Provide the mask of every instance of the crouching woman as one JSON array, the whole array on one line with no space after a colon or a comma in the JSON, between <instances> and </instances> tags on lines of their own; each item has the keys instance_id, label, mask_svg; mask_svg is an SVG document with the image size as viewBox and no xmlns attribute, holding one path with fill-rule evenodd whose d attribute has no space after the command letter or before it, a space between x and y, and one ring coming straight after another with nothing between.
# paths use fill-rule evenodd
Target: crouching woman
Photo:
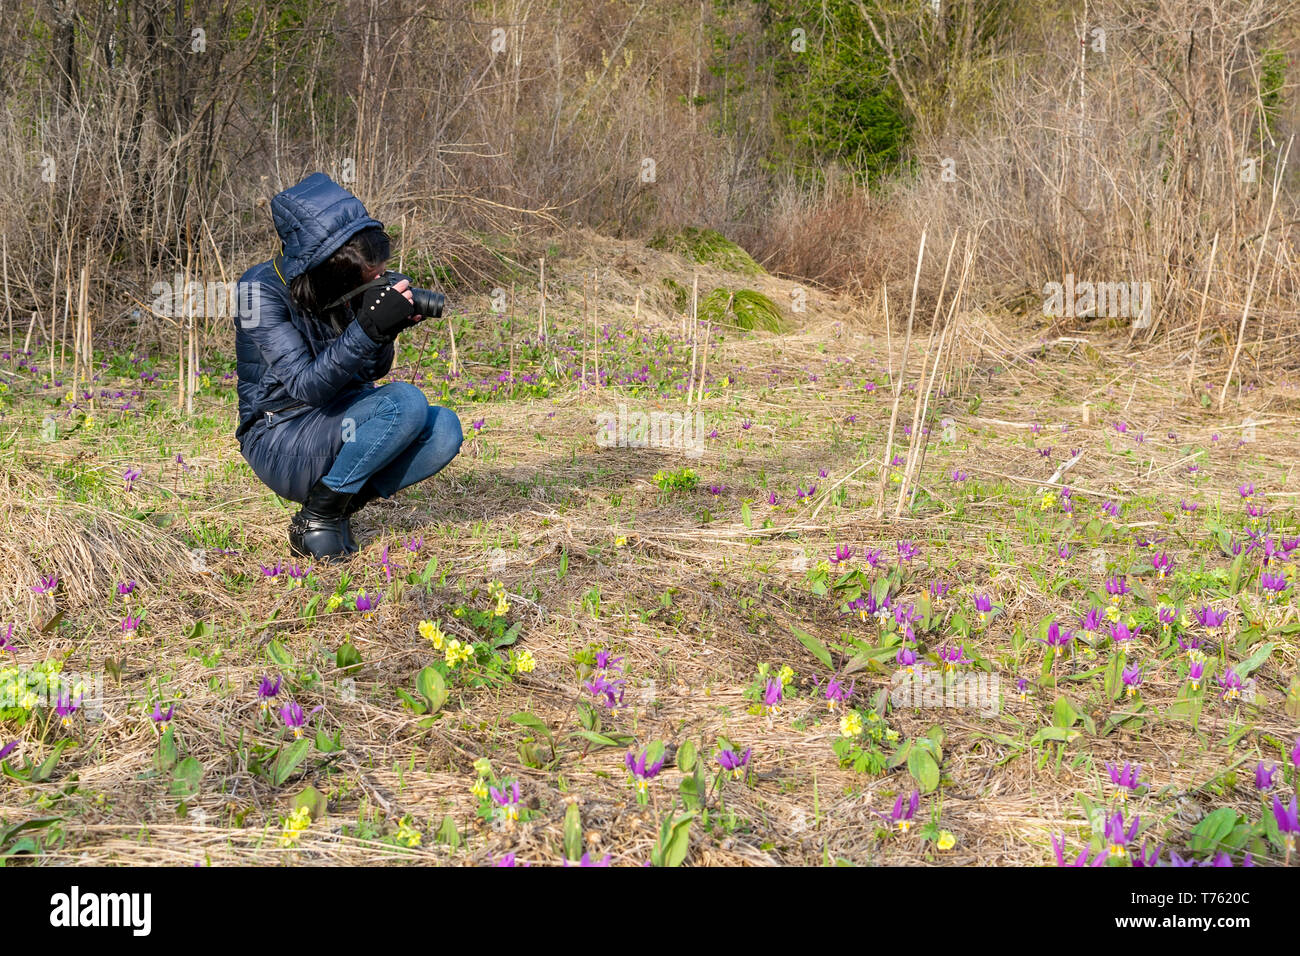
<instances>
[{"instance_id":1,"label":"crouching woman","mask_svg":"<svg viewBox=\"0 0 1300 956\"><path fill-rule=\"evenodd\" d=\"M376 497L387 497L440 471L458 454L463 438L461 422L451 409L430 405L421 389L403 381L374 385L392 368L395 336L419 323L408 281L354 292L384 274L391 243L381 223L369 216L360 200L320 172L273 197L271 209L283 253L246 271L239 280L236 340L240 421L236 433L242 455L259 479L279 496L303 504L288 526L290 549L296 554L326 560L345 558L359 550L351 534L350 517Z\"/></svg>"}]
</instances>

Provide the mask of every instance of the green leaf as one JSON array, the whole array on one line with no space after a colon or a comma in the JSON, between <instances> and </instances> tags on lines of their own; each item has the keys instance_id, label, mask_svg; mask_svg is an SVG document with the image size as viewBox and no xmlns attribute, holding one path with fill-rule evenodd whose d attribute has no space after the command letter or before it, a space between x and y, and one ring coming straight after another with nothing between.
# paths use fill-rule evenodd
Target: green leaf
<instances>
[{"instance_id":1,"label":"green leaf","mask_svg":"<svg viewBox=\"0 0 1300 956\"><path fill-rule=\"evenodd\" d=\"M447 845L454 849L458 848L462 842L461 836L456 826L455 821L451 814L446 814L442 823L436 836L437 841Z\"/></svg>"},{"instance_id":2,"label":"green leaf","mask_svg":"<svg viewBox=\"0 0 1300 956\"><path fill-rule=\"evenodd\" d=\"M350 640L345 640L336 651L336 666L346 675L359 669L362 663L362 659L359 652Z\"/></svg>"},{"instance_id":3,"label":"green leaf","mask_svg":"<svg viewBox=\"0 0 1300 956\"><path fill-rule=\"evenodd\" d=\"M506 647L515 643L520 635L521 629L521 622L516 621L501 637L497 638L493 644L494 648Z\"/></svg>"},{"instance_id":4,"label":"green leaf","mask_svg":"<svg viewBox=\"0 0 1300 956\"><path fill-rule=\"evenodd\" d=\"M676 758L677 768L684 773L690 774L694 767L697 756L697 749L693 741L687 740L679 747Z\"/></svg>"},{"instance_id":5,"label":"green leaf","mask_svg":"<svg viewBox=\"0 0 1300 956\"><path fill-rule=\"evenodd\" d=\"M1238 812L1231 807L1222 807L1209 814L1191 829L1190 849L1196 852L1213 852L1235 827L1238 821Z\"/></svg>"},{"instance_id":6,"label":"green leaf","mask_svg":"<svg viewBox=\"0 0 1300 956\"><path fill-rule=\"evenodd\" d=\"M573 731L573 735L581 737L599 746L612 747L624 746L624 741L617 740L592 731L584 730Z\"/></svg>"},{"instance_id":7,"label":"green leaf","mask_svg":"<svg viewBox=\"0 0 1300 956\"><path fill-rule=\"evenodd\" d=\"M280 751L271 769L272 782L277 786L282 785L293 773L309 754L312 743L309 739L302 738Z\"/></svg>"},{"instance_id":8,"label":"green leaf","mask_svg":"<svg viewBox=\"0 0 1300 956\"><path fill-rule=\"evenodd\" d=\"M203 773L203 764L194 757L185 757L175 768L169 794L184 799L189 799L198 794Z\"/></svg>"},{"instance_id":9,"label":"green leaf","mask_svg":"<svg viewBox=\"0 0 1300 956\"><path fill-rule=\"evenodd\" d=\"M313 786L308 786L295 796L291 804L293 808L306 807L309 811L313 821L318 820L327 813L327 798L323 793Z\"/></svg>"},{"instance_id":10,"label":"green leaf","mask_svg":"<svg viewBox=\"0 0 1300 956\"><path fill-rule=\"evenodd\" d=\"M282 671L290 671L294 669L294 660L278 639L273 639L267 645L266 652L269 659Z\"/></svg>"},{"instance_id":11,"label":"green leaf","mask_svg":"<svg viewBox=\"0 0 1300 956\"><path fill-rule=\"evenodd\" d=\"M564 825L564 848L567 859L575 862L580 860L583 852L584 840L579 808L576 803L571 803L566 807Z\"/></svg>"},{"instance_id":12,"label":"green leaf","mask_svg":"<svg viewBox=\"0 0 1300 956\"><path fill-rule=\"evenodd\" d=\"M48 757L37 767L32 770L29 780L35 784L49 780L64 749L72 746L73 742L65 739L57 743Z\"/></svg>"},{"instance_id":13,"label":"green leaf","mask_svg":"<svg viewBox=\"0 0 1300 956\"><path fill-rule=\"evenodd\" d=\"M675 867L680 865L685 859L689 849L689 839L690 825L696 814L691 812L673 820L670 814L666 817L657 843L652 852L652 864L658 867Z\"/></svg>"},{"instance_id":14,"label":"green leaf","mask_svg":"<svg viewBox=\"0 0 1300 956\"><path fill-rule=\"evenodd\" d=\"M829 669L833 669L833 663L829 651L819 639L795 626L791 626L791 630L803 645L822 663Z\"/></svg>"},{"instance_id":15,"label":"green leaf","mask_svg":"<svg viewBox=\"0 0 1300 956\"><path fill-rule=\"evenodd\" d=\"M448 694L444 678L433 666L423 668L419 673L416 682L417 690L427 703L429 714L435 713L446 701Z\"/></svg>"},{"instance_id":16,"label":"green leaf","mask_svg":"<svg viewBox=\"0 0 1300 956\"><path fill-rule=\"evenodd\" d=\"M554 741L553 735L545 723L539 718L529 712L517 712L510 715L509 719L514 722L544 735L553 745Z\"/></svg>"},{"instance_id":17,"label":"green leaf","mask_svg":"<svg viewBox=\"0 0 1300 956\"><path fill-rule=\"evenodd\" d=\"M920 747L912 748L907 760L908 771L916 782L922 793L928 793L937 788L940 780L940 774L939 767L934 758L928 751Z\"/></svg>"},{"instance_id":18,"label":"green leaf","mask_svg":"<svg viewBox=\"0 0 1300 956\"><path fill-rule=\"evenodd\" d=\"M1274 649L1274 645L1271 641L1263 645L1248 658L1237 665L1234 670L1243 679L1260 666L1268 659Z\"/></svg>"}]
</instances>

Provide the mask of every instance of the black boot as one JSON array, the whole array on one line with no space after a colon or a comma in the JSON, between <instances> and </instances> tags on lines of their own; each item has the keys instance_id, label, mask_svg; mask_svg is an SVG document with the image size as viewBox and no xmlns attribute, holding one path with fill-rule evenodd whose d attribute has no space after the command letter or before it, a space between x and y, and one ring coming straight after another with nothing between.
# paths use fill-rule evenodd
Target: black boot
<instances>
[{"instance_id":1,"label":"black boot","mask_svg":"<svg viewBox=\"0 0 1300 956\"><path fill-rule=\"evenodd\" d=\"M358 492L353 495L345 510L344 534L346 548L351 554L356 552L360 549L352 537L349 518L375 499L381 497L380 493L374 489L373 485L368 481Z\"/></svg>"},{"instance_id":2,"label":"black boot","mask_svg":"<svg viewBox=\"0 0 1300 956\"><path fill-rule=\"evenodd\" d=\"M350 493L338 493L319 480L310 490L301 510L291 520L289 530L289 543L294 554L324 559L346 556L350 553L347 546L348 536L346 509L354 495Z\"/></svg>"}]
</instances>

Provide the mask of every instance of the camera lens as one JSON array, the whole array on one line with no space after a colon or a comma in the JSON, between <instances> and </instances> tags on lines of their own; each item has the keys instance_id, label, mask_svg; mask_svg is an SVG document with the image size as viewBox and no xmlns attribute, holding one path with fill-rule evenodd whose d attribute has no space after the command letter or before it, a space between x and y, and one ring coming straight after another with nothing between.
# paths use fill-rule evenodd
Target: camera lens
<instances>
[{"instance_id":1,"label":"camera lens","mask_svg":"<svg viewBox=\"0 0 1300 956\"><path fill-rule=\"evenodd\" d=\"M412 293L415 314L427 317L438 318L442 316L445 303L445 296L440 292L412 287L408 290Z\"/></svg>"}]
</instances>

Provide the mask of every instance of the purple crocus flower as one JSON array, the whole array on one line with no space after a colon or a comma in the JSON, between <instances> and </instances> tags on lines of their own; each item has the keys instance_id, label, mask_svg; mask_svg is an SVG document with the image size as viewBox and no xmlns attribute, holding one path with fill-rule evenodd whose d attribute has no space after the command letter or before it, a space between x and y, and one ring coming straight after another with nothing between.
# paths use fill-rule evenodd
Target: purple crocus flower
<instances>
[{"instance_id":1,"label":"purple crocus flower","mask_svg":"<svg viewBox=\"0 0 1300 956\"><path fill-rule=\"evenodd\" d=\"M16 654L15 645L11 643L14 624L10 622L7 626L7 631L4 638L0 640L0 653L9 652L16 658Z\"/></svg>"},{"instance_id":2,"label":"purple crocus flower","mask_svg":"<svg viewBox=\"0 0 1300 956\"><path fill-rule=\"evenodd\" d=\"M1122 767L1108 761L1105 765L1108 771L1111 782L1118 788L1120 799L1126 800L1130 792L1135 793L1142 785L1139 780L1142 766L1125 761Z\"/></svg>"},{"instance_id":3,"label":"purple crocus flower","mask_svg":"<svg viewBox=\"0 0 1300 956\"><path fill-rule=\"evenodd\" d=\"M125 491L132 491L134 482L140 478L142 474L139 469L129 468L124 472L123 476L126 486Z\"/></svg>"},{"instance_id":4,"label":"purple crocus flower","mask_svg":"<svg viewBox=\"0 0 1300 956\"><path fill-rule=\"evenodd\" d=\"M1142 674L1141 667L1136 663L1122 670L1122 680L1125 687L1127 696L1135 696L1142 681Z\"/></svg>"},{"instance_id":5,"label":"purple crocus flower","mask_svg":"<svg viewBox=\"0 0 1300 956\"><path fill-rule=\"evenodd\" d=\"M174 715L175 709L175 704L170 705L165 713L162 711L160 702L156 702L154 711L150 717L158 728L160 732L165 733Z\"/></svg>"},{"instance_id":6,"label":"purple crocus flower","mask_svg":"<svg viewBox=\"0 0 1300 956\"><path fill-rule=\"evenodd\" d=\"M1167 554L1162 552L1152 556L1151 561L1153 567L1157 573L1157 578L1161 581L1165 580L1167 574L1172 568L1172 558Z\"/></svg>"},{"instance_id":7,"label":"purple crocus flower","mask_svg":"<svg viewBox=\"0 0 1300 956\"><path fill-rule=\"evenodd\" d=\"M1094 607L1089 610L1080 622L1080 626L1085 630L1091 633L1099 630L1103 623L1103 616L1101 610Z\"/></svg>"},{"instance_id":8,"label":"purple crocus flower","mask_svg":"<svg viewBox=\"0 0 1300 956\"><path fill-rule=\"evenodd\" d=\"M413 552L418 552L423 544L422 534L421 536L414 537L406 541L405 546L407 549Z\"/></svg>"},{"instance_id":9,"label":"purple crocus flower","mask_svg":"<svg viewBox=\"0 0 1300 956\"><path fill-rule=\"evenodd\" d=\"M277 578L283 571L283 562L278 559L274 565L269 566L258 564L264 577L269 579L273 584Z\"/></svg>"},{"instance_id":10,"label":"purple crocus flower","mask_svg":"<svg viewBox=\"0 0 1300 956\"><path fill-rule=\"evenodd\" d=\"M1190 661L1188 677L1191 683L1193 691L1199 690L1199 685L1204 675L1205 663L1203 659L1197 659Z\"/></svg>"},{"instance_id":11,"label":"purple crocus flower","mask_svg":"<svg viewBox=\"0 0 1300 956\"><path fill-rule=\"evenodd\" d=\"M778 706L783 699L783 694L781 682L769 678L764 692L763 705L766 713L771 714L779 712Z\"/></svg>"},{"instance_id":12,"label":"purple crocus flower","mask_svg":"<svg viewBox=\"0 0 1300 956\"><path fill-rule=\"evenodd\" d=\"M1065 859L1065 845L1064 838L1059 835L1053 835L1051 840L1058 867L1097 867L1103 865L1107 859L1104 851L1098 852L1092 859L1088 859L1087 848L1083 849L1072 863L1067 863Z\"/></svg>"},{"instance_id":13,"label":"purple crocus flower","mask_svg":"<svg viewBox=\"0 0 1300 956\"><path fill-rule=\"evenodd\" d=\"M853 548L846 545L837 545L830 563L837 565L850 561L855 553Z\"/></svg>"},{"instance_id":14,"label":"purple crocus flower","mask_svg":"<svg viewBox=\"0 0 1300 956\"><path fill-rule=\"evenodd\" d=\"M1245 484L1238 487L1239 494L1244 500L1249 501L1255 493L1255 486L1253 482Z\"/></svg>"},{"instance_id":15,"label":"purple crocus flower","mask_svg":"<svg viewBox=\"0 0 1300 956\"><path fill-rule=\"evenodd\" d=\"M1197 621L1207 628L1216 628L1222 625L1225 621L1227 617L1227 611L1216 611L1207 605L1203 605L1194 615Z\"/></svg>"},{"instance_id":16,"label":"purple crocus flower","mask_svg":"<svg viewBox=\"0 0 1300 956\"><path fill-rule=\"evenodd\" d=\"M277 696L281 688L282 678L277 675L273 683L270 677L264 675L261 679L258 690L258 696L260 703L260 710L264 713L271 709L273 699Z\"/></svg>"},{"instance_id":17,"label":"purple crocus flower","mask_svg":"<svg viewBox=\"0 0 1300 956\"><path fill-rule=\"evenodd\" d=\"M936 603L942 602L947 596L950 590L950 585L941 579L931 583L929 587L929 593L932 600Z\"/></svg>"},{"instance_id":18,"label":"purple crocus flower","mask_svg":"<svg viewBox=\"0 0 1300 956\"><path fill-rule=\"evenodd\" d=\"M1236 672L1234 668L1230 667L1215 679L1223 689L1220 695L1222 700L1239 700L1244 686L1242 679Z\"/></svg>"},{"instance_id":19,"label":"purple crocus flower","mask_svg":"<svg viewBox=\"0 0 1300 956\"><path fill-rule=\"evenodd\" d=\"M913 790L905 808L904 799L901 793L897 798L891 815L879 814L885 819L891 822L900 832L905 834L909 830L919 804L919 790Z\"/></svg>"},{"instance_id":20,"label":"purple crocus flower","mask_svg":"<svg viewBox=\"0 0 1300 956\"><path fill-rule=\"evenodd\" d=\"M838 705L844 705L852 696L856 686L856 679L852 683L849 689L845 689L841 681L835 678L829 678L824 693L824 698L827 702L829 711L834 712Z\"/></svg>"},{"instance_id":21,"label":"purple crocus flower","mask_svg":"<svg viewBox=\"0 0 1300 956\"><path fill-rule=\"evenodd\" d=\"M973 661L965 656L963 648L959 646L946 646L939 651L939 656L947 670L954 671L960 664L971 663Z\"/></svg>"},{"instance_id":22,"label":"purple crocus flower","mask_svg":"<svg viewBox=\"0 0 1300 956\"><path fill-rule=\"evenodd\" d=\"M770 506L774 506L779 503L779 499L777 494L774 490L768 493L767 502Z\"/></svg>"},{"instance_id":23,"label":"purple crocus flower","mask_svg":"<svg viewBox=\"0 0 1300 956\"><path fill-rule=\"evenodd\" d=\"M896 653L896 662L910 674L913 670L918 658L916 653L912 648L904 646Z\"/></svg>"},{"instance_id":24,"label":"purple crocus flower","mask_svg":"<svg viewBox=\"0 0 1300 956\"><path fill-rule=\"evenodd\" d=\"M1131 629L1123 622L1115 622L1110 626L1109 631L1113 641L1117 644L1123 644L1133 640L1139 635L1140 628L1136 627Z\"/></svg>"},{"instance_id":25,"label":"purple crocus flower","mask_svg":"<svg viewBox=\"0 0 1300 956\"><path fill-rule=\"evenodd\" d=\"M1063 654L1073 640L1073 632L1067 629L1062 628L1058 622L1054 620L1048 625L1048 635L1044 643L1058 656Z\"/></svg>"},{"instance_id":26,"label":"purple crocus flower","mask_svg":"<svg viewBox=\"0 0 1300 956\"><path fill-rule=\"evenodd\" d=\"M306 725L310 717L322 709L323 705L318 706L309 713L305 713L299 704L294 701L288 701L281 707L280 716L285 726L293 730L293 734L296 739L302 737Z\"/></svg>"},{"instance_id":27,"label":"purple crocus flower","mask_svg":"<svg viewBox=\"0 0 1300 956\"><path fill-rule=\"evenodd\" d=\"M900 560L910 562L920 554L920 548L908 539L897 543L897 548Z\"/></svg>"},{"instance_id":28,"label":"purple crocus flower","mask_svg":"<svg viewBox=\"0 0 1300 956\"><path fill-rule=\"evenodd\" d=\"M992 598L986 595L974 594L974 600L975 608L978 613L980 622L985 624L992 609Z\"/></svg>"},{"instance_id":29,"label":"purple crocus flower","mask_svg":"<svg viewBox=\"0 0 1300 956\"><path fill-rule=\"evenodd\" d=\"M137 585L133 579L126 582L120 582L117 586L117 592L121 598L125 601L129 600Z\"/></svg>"},{"instance_id":30,"label":"purple crocus flower","mask_svg":"<svg viewBox=\"0 0 1300 956\"><path fill-rule=\"evenodd\" d=\"M38 585L31 586L31 590L36 593L41 594L49 593L53 591L57 585L58 579L57 575L51 575L47 577L42 575L40 576Z\"/></svg>"},{"instance_id":31,"label":"purple crocus flower","mask_svg":"<svg viewBox=\"0 0 1300 956\"><path fill-rule=\"evenodd\" d=\"M1270 789L1274 786L1274 778L1279 768L1275 765L1270 768L1266 768L1263 761L1259 761L1255 770L1255 784L1258 790L1262 791Z\"/></svg>"},{"instance_id":32,"label":"purple crocus flower","mask_svg":"<svg viewBox=\"0 0 1300 956\"><path fill-rule=\"evenodd\" d=\"M1108 820L1105 829L1105 836L1109 846L1109 852L1111 856L1126 856L1128 844L1133 842L1139 827L1140 817L1135 816L1126 830L1122 814L1117 810L1112 817Z\"/></svg>"},{"instance_id":33,"label":"purple crocus flower","mask_svg":"<svg viewBox=\"0 0 1300 956\"><path fill-rule=\"evenodd\" d=\"M717 761L724 771L730 771L738 779L744 775L752 753L752 746L742 754L738 754L730 748L724 748L717 756Z\"/></svg>"},{"instance_id":34,"label":"purple crocus flower","mask_svg":"<svg viewBox=\"0 0 1300 956\"><path fill-rule=\"evenodd\" d=\"M639 757L634 756L633 752L628 752L625 756L625 764L635 780L639 799L645 797L648 791L648 784L662 769L664 762L664 755L661 753L658 759L651 763L647 763L648 757L648 749L642 751Z\"/></svg>"},{"instance_id":35,"label":"purple crocus flower","mask_svg":"<svg viewBox=\"0 0 1300 956\"><path fill-rule=\"evenodd\" d=\"M17 747L19 742L17 741L13 741L0 748L0 760L2 760L9 756Z\"/></svg>"},{"instance_id":36,"label":"purple crocus flower","mask_svg":"<svg viewBox=\"0 0 1300 956\"><path fill-rule=\"evenodd\" d=\"M1290 803L1289 807L1284 806L1276 795L1274 794L1272 808L1279 832L1283 834L1287 850L1288 857L1295 849L1296 838L1300 831L1300 808L1297 804L1297 798L1293 796Z\"/></svg>"},{"instance_id":37,"label":"purple crocus flower","mask_svg":"<svg viewBox=\"0 0 1300 956\"><path fill-rule=\"evenodd\" d=\"M372 598L366 594L364 590L359 592L355 600L355 606L357 611L362 613L363 617L368 619L372 617L378 602L378 597Z\"/></svg>"},{"instance_id":38,"label":"purple crocus flower","mask_svg":"<svg viewBox=\"0 0 1300 956\"><path fill-rule=\"evenodd\" d=\"M591 857L589 852L584 852L577 866L582 867L611 867L611 855L608 853L598 861L594 861ZM565 857L563 863L566 868L571 865Z\"/></svg>"},{"instance_id":39,"label":"purple crocus flower","mask_svg":"<svg viewBox=\"0 0 1300 956\"><path fill-rule=\"evenodd\" d=\"M493 787L489 788L491 798L496 805L502 809L507 820L514 822L519 821L521 796L518 782L514 781L508 791L504 786L500 789Z\"/></svg>"},{"instance_id":40,"label":"purple crocus flower","mask_svg":"<svg viewBox=\"0 0 1300 956\"><path fill-rule=\"evenodd\" d=\"M1105 590L1110 596L1112 602L1118 602L1121 597L1129 593L1131 589L1127 584L1125 576L1120 575L1109 577L1105 582Z\"/></svg>"},{"instance_id":41,"label":"purple crocus flower","mask_svg":"<svg viewBox=\"0 0 1300 956\"><path fill-rule=\"evenodd\" d=\"M121 623L120 627L124 633L137 630L141 622L142 618L138 616L127 614Z\"/></svg>"},{"instance_id":42,"label":"purple crocus flower","mask_svg":"<svg viewBox=\"0 0 1300 956\"><path fill-rule=\"evenodd\" d=\"M55 711L61 718L61 724L64 728L70 726L72 716L79 708L81 701L80 696L75 702L71 700L70 695L60 691L57 697L56 702Z\"/></svg>"}]
</instances>

